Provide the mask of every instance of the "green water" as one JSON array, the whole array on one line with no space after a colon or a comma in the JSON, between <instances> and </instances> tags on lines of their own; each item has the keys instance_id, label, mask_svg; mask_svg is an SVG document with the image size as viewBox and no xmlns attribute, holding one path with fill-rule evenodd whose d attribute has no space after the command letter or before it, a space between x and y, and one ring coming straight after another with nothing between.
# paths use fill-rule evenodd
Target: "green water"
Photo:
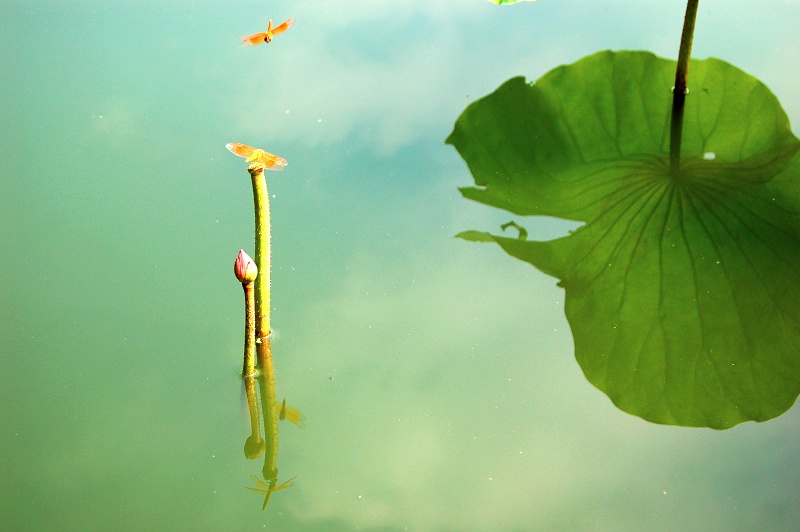
<instances>
[{"instance_id":1,"label":"green water","mask_svg":"<svg viewBox=\"0 0 800 532\"><path fill-rule=\"evenodd\" d=\"M685 4L675 1L597 3L550 0L501 8L480 0L387 3L360 1L254 3L154 2L119 5L96 2L4 3L0 6L0 151L0 395L0 522L12 530L239 529L583 530L793 529L800 518L800 413L796 407L773 421L718 431L658 426L623 413L586 381L573 357L572 340L556 281L497 249L451 238L462 229L496 230L513 216L462 199L456 187L473 184L467 169L452 147L442 144L463 108L516 74L535 79L552 68L602 49L642 49L675 58ZM250 429L241 378L243 301L231 267L240 247L252 252L252 196L245 164L224 149L226 142L244 142L286 157L288 169L268 176L272 207L272 298L277 393L307 416L304 430L282 423L278 465L282 480L297 476L294 487L276 493L262 513L262 498L244 489L263 464L246 460L242 449ZM702 0L693 54L720 57L758 77L776 93L793 124L800 124L799 2L787 0L762 4ZM238 38L292 16L298 22L268 45L241 49ZM574 226L563 221L524 221L532 239L551 239Z\"/></svg>"}]
</instances>

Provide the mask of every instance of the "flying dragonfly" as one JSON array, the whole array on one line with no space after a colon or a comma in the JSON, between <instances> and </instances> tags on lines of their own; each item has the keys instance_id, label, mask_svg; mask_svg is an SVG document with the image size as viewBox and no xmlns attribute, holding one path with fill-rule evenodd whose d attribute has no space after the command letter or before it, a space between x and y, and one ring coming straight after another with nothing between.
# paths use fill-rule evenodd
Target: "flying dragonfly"
<instances>
[{"instance_id":1,"label":"flying dragonfly","mask_svg":"<svg viewBox=\"0 0 800 532\"><path fill-rule=\"evenodd\" d=\"M254 148L245 144L237 143L227 143L226 148L237 156L245 158L247 163L261 163L267 170L282 171L288 165L287 161L283 158L272 154L261 149Z\"/></svg>"},{"instance_id":2,"label":"flying dragonfly","mask_svg":"<svg viewBox=\"0 0 800 532\"><path fill-rule=\"evenodd\" d=\"M285 32L295 21L291 17L273 29L272 20L269 20L268 27L266 31L245 36L241 38L242 46L253 46L261 44L262 42L266 43L270 43L275 35Z\"/></svg>"},{"instance_id":3,"label":"flying dragonfly","mask_svg":"<svg viewBox=\"0 0 800 532\"><path fill-rule=\"evenodd\" d=\"M276 481L270 481L267 483L254 475L250 475L259 488L247 487L245 488L249 490L258 493L266 494L262 508L262 512L265 509L273 492L290 487L294 485L293 479L297 477L292 478L280 485L276 487Z\"/></svg>"}]
</instances>

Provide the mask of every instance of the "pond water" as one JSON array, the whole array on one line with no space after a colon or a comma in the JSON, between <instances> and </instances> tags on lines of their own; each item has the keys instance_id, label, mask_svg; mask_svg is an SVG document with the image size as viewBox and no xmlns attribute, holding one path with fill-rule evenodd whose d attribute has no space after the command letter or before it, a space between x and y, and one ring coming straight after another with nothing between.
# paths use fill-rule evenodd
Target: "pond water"
<instances>
[{"instance_id":1,"label":"pond water","mask_svg":"<svg viewBox=\"0 0 800 532\"><path fill-rule=\"evenodd\" d=\"M726 431L660 426L623 413L585 379L574 358L572 339L557 281L497 248L452 238L465 229L492 231L513 218L526 225L532 239L552 239L576 226L554 219L527 220L462 199L456 187L472 185L469 170L445 139L463 108L517 74L535 80L550 69L603 49L647 50L675 59L685 4L674 0L601 2L552 0L499 7L482 0L399 2L303 0L259 2L7 2L0 6L0 39L5 60L0 85L0 348L3 354L0 519L8 529L371 530L792 529L800 519L800 412L797 407L768 423L745 423ZM227 142L244 142L287 158L288 169L267 176L272 205L272 313L277 394L306 415L305 428L280 424L279 481L296 476L294 487L274 493L265 511L262 497L245 490L263 466L242 453L250 427L241 377L243 308L232 266L239 248L253 251L252 195L246 165L224 149ZM798 0L759 3L702 0L693 55L720 57L759 78L777 95L793 124L800 123ZM269 44L242 49L238 38L290 17L297 23Z\"/></svg>"}]
</instances>

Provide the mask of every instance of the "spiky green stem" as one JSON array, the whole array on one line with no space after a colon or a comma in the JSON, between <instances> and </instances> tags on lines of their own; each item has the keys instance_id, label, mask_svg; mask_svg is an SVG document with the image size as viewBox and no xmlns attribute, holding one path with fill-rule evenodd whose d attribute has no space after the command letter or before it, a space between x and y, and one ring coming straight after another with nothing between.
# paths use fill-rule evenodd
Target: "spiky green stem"
<instances>
[{"instance_id":1,"label":"spiky green stem","mask_svg":"<svg viewBox=\"0 0 800 532\"><path fill-rule=\"evenodd\" d=\"M252 179L255 217L255 261L258 267L259 273L255 281L255 299L256 333L257 339L262 340L270 334L270 228L269 200L263 165L254 162L248 169Z\"/></svg>"},{"instance_id":2,"label":"spiky green stem","mask_svg":"<svg viewBox=\"0 0 800 532\"><path fill-rule=\"evenodd\" d=\"M245 301L245 340L243 366L243 376L252 376L255 372L255 313L255 307L253 282L242 283Z\"/></svg>"}]
</instances>

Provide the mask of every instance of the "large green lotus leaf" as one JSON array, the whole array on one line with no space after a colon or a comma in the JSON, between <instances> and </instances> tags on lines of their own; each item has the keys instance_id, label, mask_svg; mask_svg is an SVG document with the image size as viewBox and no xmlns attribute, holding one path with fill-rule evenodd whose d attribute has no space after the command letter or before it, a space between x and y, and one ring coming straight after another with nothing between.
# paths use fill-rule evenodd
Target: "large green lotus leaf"
<instances>
[{"instance_id":1,"label":"large green lotus leaf","mask_svg":"<svg viewBox=\"0 0 800 532\"><path fill-rule=\"evenodd\" d=\"M676 179L668 175L669 124L675 63L644 52L602 52L551 71L533 85L515 77L463 112L447 142L455 146L467 163L478 186L462 189L463 196L522 215L548 215L586 222L569 236L546 242L527 241L472 231L458 235L468 240L497 242L509 253L558 278L566 293L566 314L572 329L577 359L589 381L607 394L620 409L657 423L728 428L745 420L767 421L789 409L800 392L800 157L794 157L800 146L778 101L760 81L720 60L691 61L683 138L682 171Z\"/></svg>"}]
</instances>

